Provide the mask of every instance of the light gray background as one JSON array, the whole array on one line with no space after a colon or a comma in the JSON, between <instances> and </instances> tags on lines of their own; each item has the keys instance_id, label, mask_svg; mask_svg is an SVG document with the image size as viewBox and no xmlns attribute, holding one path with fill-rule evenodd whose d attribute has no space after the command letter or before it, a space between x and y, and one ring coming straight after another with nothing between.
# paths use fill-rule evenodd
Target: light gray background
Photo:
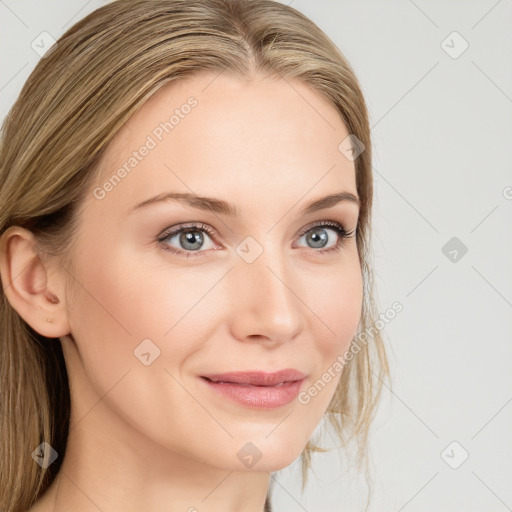
<instances>
[{"instance_id":1,"label":"light gray background","mask_svg":"<svg viewBox=\"0 0 512 512\"><path fill-rule=\"evenodd\" d=\"M310 17L334 40L353 66L361 82L369 106L374 144L375 195L374 228L375 273L377 277L379 310L383 312L397 299L405 308L383 330L391 359L394 391L385 388L382 405L372 432L373 498L369 511L434 511L497 512L512 510L512 270L512 164L512 1L345 0L292 0L291 5ZM43 30L57 38L80 18L105 3L98 0L34 1L0 0L0 119L4 117L39 57L30 45ZM337 450L314 458L314 470L305 493L301 495L298 459L292 466L275 474L273 501L277 512L362 511L366 492L363 476L354 473ZM457 237L456 246L441 250L452 237ZM450 467L459 465L466 451L470 457L456 469ZM333 442L327 431L324 446ZM461 244L468 248L462 256Z\"/></svg>"}]
</instances>

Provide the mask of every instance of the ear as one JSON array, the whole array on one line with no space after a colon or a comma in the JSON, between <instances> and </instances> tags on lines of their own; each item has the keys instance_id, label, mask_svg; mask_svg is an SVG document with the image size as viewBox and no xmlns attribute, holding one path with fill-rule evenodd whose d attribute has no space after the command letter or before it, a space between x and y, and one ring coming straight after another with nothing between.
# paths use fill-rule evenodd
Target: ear
<instances>
[{"instance_id":1,"label":"ear","mask_svg":"<svg viewBox=\"0 0 512 512\"><path fill-rule=\"evenodd\" d=\"M45 256L44 261L39 253L36 238L29 230L16 226L12 226L5 231L0 238L0 273L5 295L11 305L25 321L38 333L48 338L58 338L70 332L64 295L65 285L63 273L56 257Z\"/></svg>"}]
</instances>

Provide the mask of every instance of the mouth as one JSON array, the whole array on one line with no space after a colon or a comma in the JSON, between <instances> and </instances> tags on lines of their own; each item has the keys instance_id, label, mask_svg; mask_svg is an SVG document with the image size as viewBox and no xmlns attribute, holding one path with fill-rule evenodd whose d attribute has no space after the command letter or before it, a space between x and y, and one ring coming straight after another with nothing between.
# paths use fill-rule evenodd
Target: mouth
<instances>
[{"instance_id":1,"label":"mouth","mask_svg":"<svg viewBox=\"0 0 512 512\"><path fill-rule=\"evenodd\" d=\"M216 384L234 384L238 386L253 387L265 387L269 388L270 387L275 388L280 387L288 383L293 382L297 382L295 381L284 381L274 385L257 384L253 384L241 382L237 382L220 380L213 380L206 377L201 377L204 379L209 382Z\"/></svg>"},{"instance_id":2,"label":"mouth","mask_svg":"<svg viewBox=\"0 0 512 512\"><path fill-rule=\"evenodd\" d=\"M296 398L305 379L305 375L296 371L287 370L275 373L255 372L239 372L217 375L201 376L201 380L205 382L208 388L213 391L216 395L234 402L240 406L263 409L270 409L284 406L290 403Z\"/></svg>"},{"instance_id":3,"label":"mouth","mask_svg":"<svg viewBox=\"0 0 512 512\"><path fill-rule=\"evenodd\" d=\"M305 378L305 374L294 369L286 369L271 373L260 371L238 372L231 372L227 373L201 376L203 379L215 383L235 384L243 386L278 387L291 382L299 381Z\"/></svg>"}]
</instances>

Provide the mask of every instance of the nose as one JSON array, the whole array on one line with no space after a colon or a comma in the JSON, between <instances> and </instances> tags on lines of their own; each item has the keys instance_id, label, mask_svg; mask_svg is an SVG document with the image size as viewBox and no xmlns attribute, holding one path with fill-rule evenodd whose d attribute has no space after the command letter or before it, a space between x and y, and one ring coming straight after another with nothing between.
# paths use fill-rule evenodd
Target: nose
<instances>
[{"instance_id":1,"label":"nose","mask_svg":"<svg viewBox=\"0 0 512 512\"><path fill-rule=\"evenodd\" d=\"M248 341L252 340L278 346L295 338L303 330L305 321L304 314L306 308L303 297L304 291L292 268L285 260L284 255L272 254L265 250L253 263L248 263L242 259L237 261L234 268L230 274L233 302L231 321L232 334L241 341Z\"/></svg>"}]
</instances>

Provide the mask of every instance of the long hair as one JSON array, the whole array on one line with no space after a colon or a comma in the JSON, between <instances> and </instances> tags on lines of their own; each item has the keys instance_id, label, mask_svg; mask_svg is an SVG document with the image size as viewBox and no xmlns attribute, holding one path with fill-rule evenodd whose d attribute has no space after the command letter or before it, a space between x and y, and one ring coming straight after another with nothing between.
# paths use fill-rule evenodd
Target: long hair
<instances>
[{"instance_id":1,"label":"long hair","mask_svg":"<svg viewBox=\"0 0 512 512\"><path fill-rule=\"evenodd\" d=\"M358 79L342 53L317 25L295 9L271 0L116 0L96 10L68 29L34 68L3 123L0 139L0 235L11 226L21 226L33 232L42 251L67 257L76 229L79 207L104 150L125 122L164 84L205 70L228 71L243 77L257 72L280 78L300 80L330 101L351 133L363 144L365 149L355 160L356 184L361 203L356 239L365 290L358 333L372 327L376 318L370 256L370 220L373 192L370 131L367 110ZM5 512L23 512L43 494L56 476L65 452L70 413L70 396L66 368L59 339L46 338L33 330L14 310L1 290L0 305L0 508ZM338 386L325 414L344 445L354 438L358 443L358 465L367 460L368 433L381 390L382 378L390 375L382 337L378 331L344 366ZM34 462L30 453L43 442L49 443L60 455L55 463L44 469ZM308 441L301 455L304 490L313 451L326 451ZM268 495L265 510L271 510Z\"/></svg>"}]
</instances>

